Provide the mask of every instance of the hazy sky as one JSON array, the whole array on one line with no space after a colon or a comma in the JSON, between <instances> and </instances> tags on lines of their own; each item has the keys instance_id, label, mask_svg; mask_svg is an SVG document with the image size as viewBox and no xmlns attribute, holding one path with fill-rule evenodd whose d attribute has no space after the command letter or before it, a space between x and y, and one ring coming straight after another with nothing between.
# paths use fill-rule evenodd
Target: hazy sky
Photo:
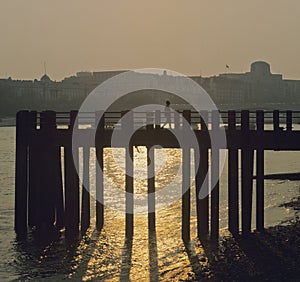
<instances>
[{"instance_id":1,"label":"hazy sky","mask_svg":"<svg viewBox=\"0 0 300 282\"><path fill-rule=\"evenodd\" d=\"M58 80L82 70L94 71L154 67L170 69L181 73L208 76L224 72L226 63L230 66L230 72L248 71L250 63L256 60L264 60L269 62L274 73L282 73L284 77L300 79L300 0L294 0L150 0L106 0L0 0L0 77L9 76L26 79L40 78L44 71L44 60L47 64L47 73L52 78Z\"/></svg>"}]
</instances>

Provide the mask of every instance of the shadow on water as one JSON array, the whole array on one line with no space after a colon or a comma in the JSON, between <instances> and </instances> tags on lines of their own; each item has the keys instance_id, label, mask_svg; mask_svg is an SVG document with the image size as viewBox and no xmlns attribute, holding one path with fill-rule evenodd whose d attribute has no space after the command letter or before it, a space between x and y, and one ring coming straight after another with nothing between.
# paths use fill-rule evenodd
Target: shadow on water
<instances>
[{"instance_id":1,"label":"shadow on water","mask_svg":"<svg viewBox=\"0 0 300 282\"><path fill-rule=\"evenodd\" d=\"M132 238L125 238L125 240L122 252L122 259L120 277L120 281L130 281L130 271L131 267L132 251Z\"/></svg>"},{"instance_id":2,"label":"shadow on water","mask_svg":"<svg viewBox=\"0 0 300 282\"><path fill-rule=\"evenodd\" d=\"M298 226L294 225L286 226L278 226L269 228L264 232L255 232L246 237L240 236L236 238L225 238L221 243L220 248L222 251L218 261L213 264L212 269L216 276L226 281L238 280L253 281L297 281L300 273L299 263L300 241L299 223Z\"/></svg>"},{"instance_id":3,"label":"shadow on water","mask_svg":"<svg viewBox=\"0 0 300 282\"><path fill-rule=\"evenodd\" d=\"M37 279L46 277L50 277L59 273L66 275L66 270L71 268L73 255L74 256L80 240L74 240L71 242L66 242L61 236L57 237L48 236L45 234L41 234L29 233L28 240L16 241L15 246L15 250L17 255L14 264L16 271L20 275L20 279Z\"/></svg>"},{"instance_id":4,"label":"shadow on water","mask_svg":"<svg viewBox=\"0 0 300 282\"><path fill-rule=\"evenodd\" d=\"M189 261L193 272L195 274L200 273L202 269L201 266L200 261L197 255L193 242L184 242L185 250L188 256Z\"/></svg>"},{"instance_id":5,"label":"shadow on water","mask_svg":"<svg viewBox=\"0 0 300 282\"><path fill-rule=\"evenodd\" d=\"M23 280L50 278L54 278L58 280L69 278L76 281L98 279L109 279L123 281L130 281L139 277L132 262L133 252L133 217L128 217L125 230L125 234L117 230L107 232L105 229L100 232L90 227L83 236L67 240L63 235L52 234L50 237L48 233L31 233L27 240L16 243L16 250L19 255L17 263L17 272L20 274L19 279ZM177 249L169 250L168 248L162 253L169 258L167 263L160 266L162 272L166 273L170 270L174 276L160 276L158 260L157 232L155 218L155 213L150 213L148 219L148 259L141 261L144 270L149 267L149 281L154 282L161 280L167 280L171 277L181 276L180 270L181 266L188 267L190 266L192 275L189 277L205 277L210 270L207 267L207 262L213 261L218 251L214 244L207 240L203 240L198 246L194 241L185 244L181 243L185 249ZM176 260L177 253L185 250L189 263L182 265L180 260ZM141 254L141 249L134 252L138 255ZM123 248L120 243L123 237ZM199 250L202 250L202 255L199 255ZM118 255L120 258L120 263L118 263ZM116 225L121 226L119 221ZM110 265L114 265L113 270ZM171 265L173 260L174 267ZM117 248L121 251L118 253ZM132 271L133 277L130 276Z\"/></svg>"},{"instance_id":6,"label":"shadow on water","mask_svg":"<svg viewBox=\"0 0 300 282\"><path fill-rule=\"evenodd\" d=\"M158 264L157 242L156 235L155 217L155 213L150 213L148 219L148 242L149 254L150 274L150 281L153 282L159 281Z\"/></svg>"},{"instance_id":7,"label":"shadow on water","mask_svg":"<svg viewBox=\"0 0 300 282\"><path fill-rule=\"evenodd\" d=\"M211 270L209 265L214 262L216 258L219 254L219 248L218 241L214 240L210 240L204 236L201 240L198 239L187 242L183 241L184 247L188 257L190 267L191 267L192 271L189 275L189 280L194 281L194 280L198 281L198 279L210 278L211 274Z\"/></svg>"},{"instance_id":8,"label":"shadow on water","mask_svg":"<svg viewBox=\"0 0 300 282\"><path fill-rule=\"evenodd\" d=\"M150 281L153 282L159 281L158 260L156 234L155 217L155 213L150 213L148 219L148 239L149 259L150 277ZM126 233L124 245L122 251L122 260L120 274L120 281L130 281L130 273L132 266L132 258L133 236L133 224L132 226L133 221L129 219L126 229Z\"/></svg>"},{"instance_id":9,"label":"shadow on water","mask_svg":"<svg viewBox=\"0 0 300 282\"><path fill-rule=\"evenodd\" d=\"M157 235L155 220L155 214L150 214L148 218L148 260L142 261L144 270L149 266L149 281L154 282L161 280L169 281L174 277L179 279L184 271L187 276L182 276L183 280L192 281L208 280L213 281L297 281L296 278L300 273L299 265L300 261L300 222L284 226L271 227L262 232L255 232L246 237L238 236L234 237L229 234L222 238L217 242L202 238L201 240L195 239L189 242L179 242L184 248L162 250ZM83 237L67 241L63 235L53 236L30 233L26 241L15 242L15 248L18 255L14 264L19 274L17 281L24 280L40 280L46 278L51 278L59 281L68 278L76 281L97 279L104 280L109 279L123 281L138 280L138 275L134 269L133 242L133 232L129 232L133 226L127 226L129 231L123 233L116 230L107 232L105 229L100 232L90 228ZM158 255L158 251L169 258L170 265L164 258ZM176 256L176 252L181 252L180 259L176 262ZM167 276L169 270L171 275L177 276ZM141 250L136 250L138 256ZM181 254L186 253L185 258ZM133 272L137 275L132 277ZM119 221L117 226L121 226Z\"/></svg>"},{"instance_id":10,"label":"shadow on water","mask_svg":"<svg viewBox=\"0 0 300 282\"><path fill-rule=\"evenodd\" d=\"M124 245L122 251L122 256L121 254L122 259L120 275L120 281L130 281L130 273L132 256L133 236L133 228L134 223L133 218L133 214L126 214L126 227L125 240Z\"/></svg>"},{"instance_id":11,"label":"shadow on water","mask_svg":"<svg viewBox=\"0 0 300 282\"><path fill-rule=\"evenodd\" d=\"M78 261L75 260L78 253L78 249L82 251L82 258L89 257L86 253L89 249L82 246L89 246L93 238L94 242L99 236L99 231L89 229L82 237L76 236L72 238L67 238L61 233L37 232L33 231L29 232L27 239L15 241L15 250L17 255L14 262L14 266L19 274L18 280L23 280L39 279L53 277L57 279L62 279L71 275L78 265Z\"/></svg>"}]
</instances>

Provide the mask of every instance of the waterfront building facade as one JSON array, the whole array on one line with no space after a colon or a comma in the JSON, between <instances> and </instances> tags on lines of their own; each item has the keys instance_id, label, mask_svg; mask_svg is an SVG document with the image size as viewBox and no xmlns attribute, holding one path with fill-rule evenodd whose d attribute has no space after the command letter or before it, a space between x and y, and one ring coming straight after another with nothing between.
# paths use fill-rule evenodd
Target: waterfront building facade
<instances>
[{"instance_id":1,"label":"waterfront building facade","mask_svg":"<svg viewBox=\"0 0 300 282\"><path fill-rule=\"evenodd\" d=\"M224 110L233 109L287 109L300 110L300 80L284 80L281 74L273 74L268 63L262 61L258 61L251 64L250 71L245 73L225 73L215 76L207 77L195 76L191 76L192 79L203 87L209 94L219 108ZM107 71L103 72L79 72L73 76L65 78L61 81L53 81L46 73L38 80L26 80L0 79L0 97L2 106L0 109L0 113L4 114L10 107L13 112L23 108L42 110L46 109L61 110L66 110L77 109L86 96L96 87L104 81L124 71ZM141 97L143 97L140 103L145 102L164 103L165 98L171 98L167 93L157 95L158 91L149 89L141 92L145 95L135 94L135 102ZM168 74L166 71L161 74L153 74L153 89L155 89L155 82L158 76L164 76L165 83L172 83L181 78ZM174 103L182 103L175 99Z\"/></svg>"}]
</instances>

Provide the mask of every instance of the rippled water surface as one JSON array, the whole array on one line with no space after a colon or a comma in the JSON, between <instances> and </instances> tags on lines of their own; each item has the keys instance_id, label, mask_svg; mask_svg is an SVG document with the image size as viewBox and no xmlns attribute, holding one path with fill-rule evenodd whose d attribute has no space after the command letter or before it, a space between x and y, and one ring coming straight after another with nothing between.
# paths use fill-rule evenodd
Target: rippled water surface
<instances>
[{"instance_id":1,"label":"rippled water surface","mask_svg":"<svg viewBox=\"0 0 300 282\"><path fill-rule=\"evenodd\" d=\"M63 237L50 241L35 240L32 236L25 242L17 242L13 231L14 211L14 150L15 128L0 128L0 257L0 281L27 280L32 279L38 281L44 278L50 281L58 281L71 278L76 281L93 279L97 280L122 281L132 280L137 281L174 281L188 278L189 273L197 271L191 261L196 259L200 260L199 268L207 263L205 250L196 239L196 229L195 206L192 207L191 230L192 243L186 247L181 240L181 201L179 200L159 210L156 214L156 223L155 230L148 232L148 219L143 208L137 209L134 219L134 232L132 240L125 240L125 218L123 212L105 208L105 225L101 232L95 231L93 217L91 227L83 238L76 242L67 242ZM265 180L265 197L266 203L265 217L267 226L276 225L293 217L294 212L287 208L279 207L281 203L288 202L299 193L300 181L291 181ZM161 149L156 151L156 189L161 189L167 185L172 185L172 189L180 191L181 173L181 150ZM296 172L300 170L300 154L293 152L266 152L266 173ZM118 149L114 153L119 162L112 162L113 156L111 149L105 149L105 186L109 187L113 186L124 191L124 150ZM146 151L145 147L139 147L139 152L135 149L135 193L142 194L147 191L146 168ZM225 232L227 224L227 208L226 204L227 196L226 186L227 176L225 167L221 178L220 217L220 226ZM109 188L105 193L105 201L116 201L114 193ZM194 187L192 185L192 199L195 203ZM178 177L173 179L177 173Z\"/></svg>"}]
</instances>

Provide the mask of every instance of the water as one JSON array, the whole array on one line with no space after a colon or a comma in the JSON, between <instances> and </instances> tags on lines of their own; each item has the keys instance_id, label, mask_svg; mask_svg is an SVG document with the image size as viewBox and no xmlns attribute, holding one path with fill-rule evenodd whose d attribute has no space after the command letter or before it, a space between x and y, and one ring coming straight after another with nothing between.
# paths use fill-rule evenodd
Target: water
<instances>
[{"instance_id":1,"label":"water","mask_svg":"<svg viewBox=\"0 0 300 282\"><path fill-rule=\"evenodd\" d=\"M187 279L188 273L193 270L190 261L191 253L187 251L181 239L181 202L178 201L157 212L156 219L156 233L148 234L148 219L142 214L136 214L134 221L134 235L131 243L125 240L125 219L122 213L106 209L105 225L101 233L95 231L93 218L92 225L83 239L72 244L66 241L63 237L51 242L35 240L31 238L26 242L16 242L13 228L14 214L14 172L15 128L11 127L0 128L0 266L0 281L36 280L59 281L66 279L81 280L97 279L117 281L122 280L145 281L149 280L154 281L158 279L168 281L172 280ZM300 181L291 181L265 180L265 187L266 208L265 213L266 227L286 222L294 216L294 210L279 206L283 203L288 202L294 197L299 195ZM156 168L159 173L156 185L159 190L170 182L179 169L181 154L180 150L161 150L156 152L157 161ZM296 152L266 152L266 173L298 172L300 168L300 154ZM113 183L124 190L124 173L111 161L112 155L111 150L106 149L105 164L105 183L108 187ZM135 188L136 193L142 193L146 190L145 169L146 157L144 148L140 146L140 154L135 150L136 173ZM221 187L226 187L227 176L225 167L221 178L220 219L220 224L222 231L226 230L227 222L226 189ZM191 246L193 255L199 258L205 257L204 250L196 239L196 228L195 207L192 208L192 221L191 235L193 240ZM113 196L106 192L105 199L113 202ZM174 187L180 186L180 177L174 182ZM160 166L160 161L167 160L165 166ZM121 156L125 153L121 150L116 153ZM203 265L208 263L203 259Z\"/></svg>"}]
</instances>

